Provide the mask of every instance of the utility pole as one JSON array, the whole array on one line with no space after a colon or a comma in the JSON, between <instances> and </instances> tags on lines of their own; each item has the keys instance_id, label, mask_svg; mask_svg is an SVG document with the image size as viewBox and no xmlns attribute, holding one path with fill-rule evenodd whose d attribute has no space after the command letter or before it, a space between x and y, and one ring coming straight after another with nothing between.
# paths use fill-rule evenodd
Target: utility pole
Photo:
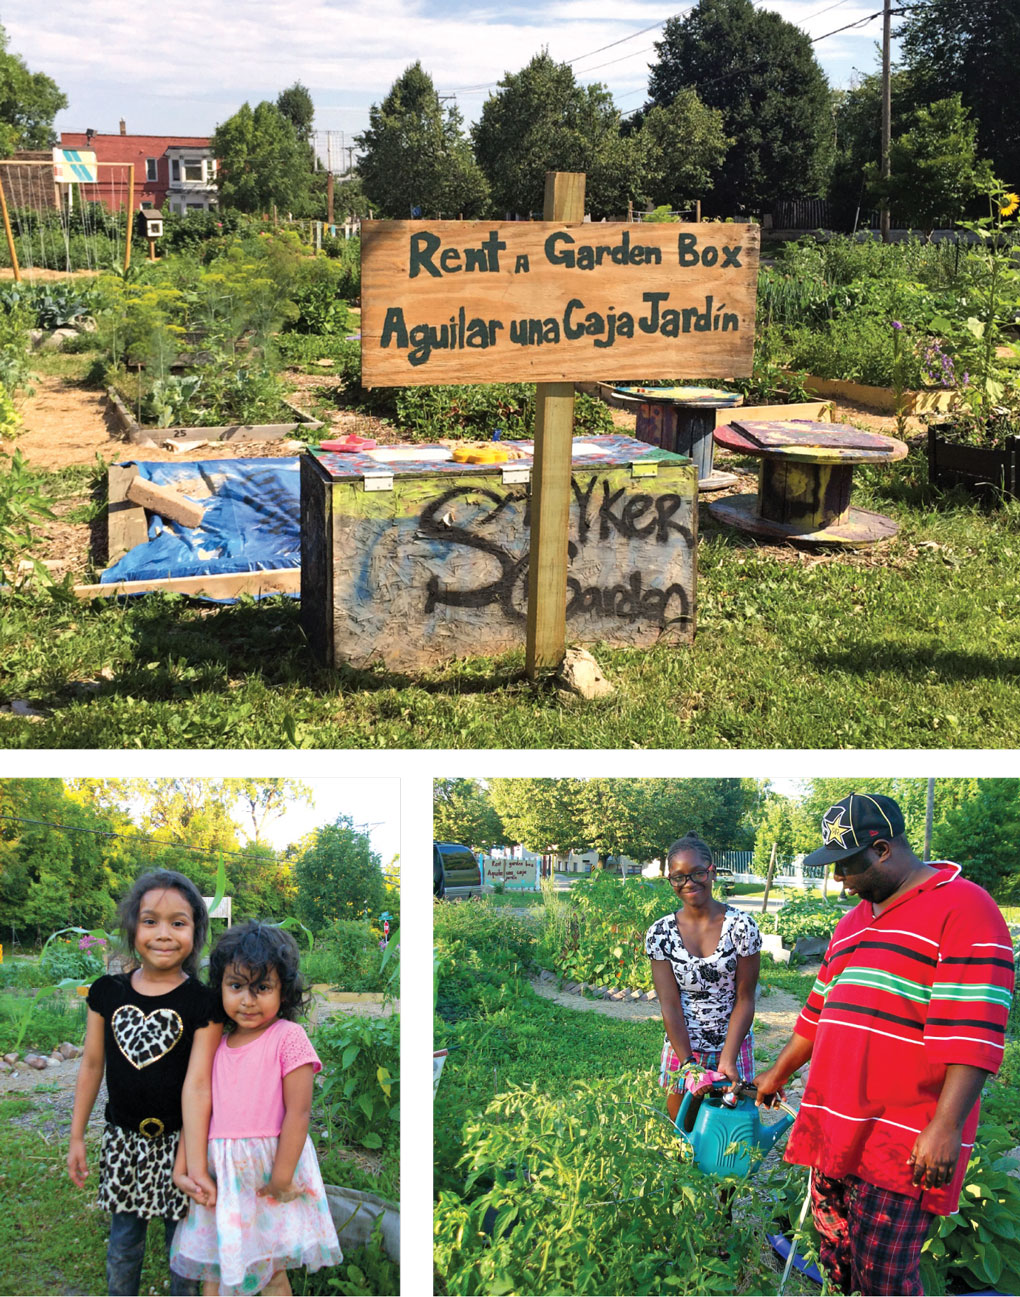
<instances>
[{"instance_id":1,"label":"utility pole","mask_svg":"<svg viewBox=\"0 0 1020 1297\"><path fill-rule=\"evenodd\" d=\"M883 20L882 71L881 171L882 180L887 181L890 175L891 113L891 0L884 0ZM880 224L882 241L888 243L890 240L890 209L887 195L882 201Z\"/></svg>"}]
</instances>

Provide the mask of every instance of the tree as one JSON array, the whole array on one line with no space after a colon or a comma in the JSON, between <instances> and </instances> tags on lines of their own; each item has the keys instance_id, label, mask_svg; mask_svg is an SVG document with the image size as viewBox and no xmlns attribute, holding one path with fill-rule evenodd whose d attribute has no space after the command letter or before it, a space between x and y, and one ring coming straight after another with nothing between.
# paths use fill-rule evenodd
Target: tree
<instances>
[{"instance_id":1,"label":"tree","mask_svg":"<svg viewBox=\"0 0 1020 1297\"><path fill-rule=\"evenodd\" d=\"M488 791L479 781L471 779L436 779L433 788L433 838L438 841L463 843L477 850L490 850L493 846L505 843L506 837L502 822L492 804Z\"/></svg>"},{"instance_id":2,"label":"tree","mask_svg":"<svg viewBox=\"0 0 1020 1297\"><path fill-rule=\"evenodd\" d=\"M300 781L276 777L267 779L251 779L229 778L222 781L223 791L233 794L246 811L251 823L251 840L258 843L267 823L282 816L290 806L297 802L312 805L312 793L308 785Z\"/></svg>"},{"instance_id":3,"label":"tree","mask_svg":"<svg viewBox=\"0 0 1020 1297\"><path fill-rule=\"evenodd\" d=\"M868 205L866 170L868 164L881 164L882 83L880 75L871 73L848 90L833 91L832 100L835 154L827 194L834 224L848 231L856 228L862 208ZM900 69L891 73L892 137L896 138L906 129L907 119L915 106L916 87L912 75Z\"/></svg>"},{"instance_id":4,"label":"tree","mask_svg":"<svg viewBox=\"0 0 1020 1297\"><path fill-rule=\"evenodd\" d=\"M247 213L268 213L274 206L283 211L303 213L308 205L311 175L308 146L301 141L293 124L274 104L263 100L253 111L247 102L229 119L216 127L209 145L218 161L217 186L221 206Z\"/></svg>"},{"instance_id":5,"label":"tree","mask_svg":"<svg viewBox=\"0 0 1020 1297\"><path fill-rule=\"evenodd\" d=\"M314 931L321 931L337 921L377 916L387 905L380 858L371 848L369 837L357 831L350 817L340 815L334 823L317 829L295 864L295 879L297 886L296 909L298 917Z\"/></svg>"},{"instance_id":6,"label":"tree","mask_svg":"<svg viewBox=\"0 0 1020 1297\"><path fill-rule=\"evenodd\" d=\"M641 148L644 197L655 205L667 205L673 209L683 208L709 191L715 174L719 171L732 141L725 134L722 111L704 106L693 89L681 89L669 106L653 105L643 116L638 139Z\"/></svg>"},{"instance_id":7,"label":"tree","mask_svg":"<svg viewBox=\"0 0 1020 1297\"><path fill-rule=\"evenodd\" d=\"M503 823L507 841L513 844L519 843L529 850L539 853L554 852L565 854L572 849L587 850L589 845L578 821L575 803L579 780L543 778L494 778L489 780L489 792L492 804Z\"/></svg>"},{"instance_id":8,"label":"tree","mask_svg":"<svg viewBox=\"0 0 1020 1297\"><path fill-rule=\"evenodd\" d=\"M382 104L370 107L368 130L355 138L362 151L357 169L366 195L382 215L395 219L482 216L488 208L488 188L461 130L462 117L454 105L444 109L430 77L416 61L394 83Z\"/></svg>"},{"instance_id":9,"label":"tree","mask_svg":"<svg viewBox=\"0 0 1020 1297\"><path fill-rule=\"evenodd\" d=\"M493 203L499 213L535 213L543 210L546 171L584 172L586 208L594 219L625 215L629 199L639 196L639 152L635 139L622 136L619 113L608 90L602 84L578 85L569 64L556 64L545 50L518 73L504 75L495 94L485 102L478 122L472 129L475 155L491 187Z\"/></svg>"},{"instance_id":10,"label":"tree","mask_svg":"<svg viewBox=\"0 0 1020 1297\"><path fill-rule=\"evenodd\" d=\"M314 106L309 90L298 80L278 95L276 102L277 109L293 126L298 139L304 144L309 145L314 115Z\"/></svg>"},{"instance_id":11,"label":"tree","mask_svg":"<svg viewBox=\"0 0 1020 1297\"><path fill-rule=\"evenodd\" d=\"M892 142L890 149L890 177L882 179L877 164L871 162L866 169L869 190L876 199L884 200L904 219L930 233L939 222L951 223L963 216L969 201L978 194L987 194L994 188L995 178L989 161L977 157L977 129L957 94L916 110L909 129Z\"/></svg>"},{"instance_id":12,"label":"tree","mask_svg":"<svg viewBox=\"0 0 1020 1297\"><path fill-rule=\"evenodd\" d=\"M663 857L668 846L690 829L698 832L716 849L750 845L750 812L759 795L752 780L696 778L692 779L618 778L562 779L490 779L489 786L492 801L503 820L507 840L539 852L597 851L603 862L608 856L626 855L640 862Z\"/></svg>"},{"instance_id":13,"label":"tree","mask_svg":"<svg viewBox=\"0 0 1020 1297\"><path fill-rule=\"evenodd\" d=\"M937 819L933 831L933 859L948 859L960 864L964 876L984 887L1000 900L1015 901L1020 885L1020 780L1013 778L974 779L971 795L946 808ZM943 781L936 781L936 792Z\"/></svg>"},{"instance_id":14,"label":"tree","mask_svg":"<svg viewBox=\"0 0 1020 1297\"><path fill-rule=\"evenodd\" d=\"M763 876L767 873L773 846L776 845L776 860L779 865L790 864L798 854L805 854L820 845L820 833L817 820L806 811L803 804L794 799L776 795L769 796L760 811L760 818L756 824L752 865L754 872Z\"/></svg>"},{"instance_id":15,"label":"tree","mask_svg":"<svg viewBox=\"0 0 1020 1297\"><path fill-rule=\"evenodd\" d=\"M666 108L684 89L694 89L702 103L721 112L725 135L734 139L706 202L715 213L725 216L764 210L778 199L822 194L831 160L831 119L828 83L815 57L808 36L775 13L754 7L752 0L701 0L686 16L670 18L663 27L663 40L656 43L658 62L651 67L650 92L652 102Z\"/></svg>"},{"instance_id":16,"label":"tree","mask_svg":"<svg viewBox=\"0 0 1020 1297\"><path fill-rule=\"evenodd\" d=\"M918 80L922 103L958 93L977 123L978 153L989 158L994 172L1015 188L1020 181L1020 133L1016 128L1016 110L1010 90L1020 59L1020 13L1015 0L966 0L916 0L906 8L903 23L897 30L903 63Z\"/></svg>"},{"instance_id":17,"label":"tree","mask_svg":"<svg viewBox=\"0 0 1020 1297\"><path fill-rule=\"evenodd\" d=\"M31 73L21 56L8 51L8 36L0 24L0 157L7 158L17 149L39 150L49 148L55 141L53 122L57 112L68 106L67 98L52 79L43 73Z\"/></svg>"}]
</instances>

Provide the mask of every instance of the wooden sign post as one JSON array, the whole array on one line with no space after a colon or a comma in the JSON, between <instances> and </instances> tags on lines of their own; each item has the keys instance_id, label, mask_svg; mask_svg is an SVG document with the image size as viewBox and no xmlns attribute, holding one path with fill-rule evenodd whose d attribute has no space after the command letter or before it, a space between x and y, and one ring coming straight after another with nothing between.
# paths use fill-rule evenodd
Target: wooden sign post
<instances>
[{"instance_id":1,"label":"wooden sign post","mask_svg":"<svg viewBox=\"0 0 1020 1297\"><path fill-rule=\"evenodd\" d=\"M527 669L530 676L562 662L565 640L568 514L571 497L573 384L584 379L725 378L751 374L759 241L758 227L728 223L678 224L584 223L584 174L548 173L542 222L372 221L362 224L362 382L366 387L508 382L538 383L527 617Z\"/></svg>"},{"instance_id":2,"label":"wooden sign post","mask_svg":"<svg viewBox=\"0 0 1020 1297\"><path fill-rule=\"evenodd\" d=\"M565 653L568 531L574 411L574 385L569 382L537 384L536 398L535 461L531 515L531 538L527 608L526 651L526 673L532 680L541 668L558 667ZM563 223L583 222L585 177L583 173L550 173L546 175L543 219Z\"/></svg>"}]
</instances>

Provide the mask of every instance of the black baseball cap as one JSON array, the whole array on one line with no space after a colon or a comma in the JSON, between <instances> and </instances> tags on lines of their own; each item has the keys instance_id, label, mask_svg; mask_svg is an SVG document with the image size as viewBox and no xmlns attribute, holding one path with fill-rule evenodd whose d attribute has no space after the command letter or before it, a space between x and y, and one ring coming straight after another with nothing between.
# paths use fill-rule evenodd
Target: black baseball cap
<instances>
[{"instance_id":1,"label":"black baseball cap","mask_svg":"<svg viewBox=\"0 0 1020 1297\"><path fill-rule=\"evenodd\" d=\"M905 826L903 815L895 801L886 796L854 793L832 805L824 814L821 822L823 845L805 857L803 863L808 866L846 861L878 840L889 840L903 833Z\"/></svg>"}]
</instances>

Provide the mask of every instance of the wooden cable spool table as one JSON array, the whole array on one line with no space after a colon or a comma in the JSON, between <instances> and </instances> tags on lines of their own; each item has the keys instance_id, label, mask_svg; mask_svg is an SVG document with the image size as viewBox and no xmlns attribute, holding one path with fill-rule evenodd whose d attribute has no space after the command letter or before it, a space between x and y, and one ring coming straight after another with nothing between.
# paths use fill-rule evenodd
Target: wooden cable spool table
<instances>
[{"instance_id":1,"label":"wooden cable spool table","mask_svg":"<svg viewBox=\"0 0 1020 1297\"><path fill-rule=\"evenodd\" d=\"M623 386L612 388L614 395L638 406L635 436L639 440L691 458L697 467L699 491L718 490L735 482L735 475L716 471L713 466L716 413L719 409L731 409L743 403L742 394L703 386L682 385L678 386Z\"/></svg>"},{"instance_id":2,"label":"wooden cable spool table","mask_svg":"<svg viewBox=\"0 0 1020 1297\"><path fill-rule=\"evenodd\" d=\"M736 420L715 430L715 442L731 452L760 457L758 495L739 495L716 500L708 506L712 517L755 535L813 544L860 546L891 538L899 530L895 522L884 515L850 506L853 472L856 464L894 462L907 456L908 448L902 441L848 426L805 421L742 422Z\"/></svg>"}]
</instances>

